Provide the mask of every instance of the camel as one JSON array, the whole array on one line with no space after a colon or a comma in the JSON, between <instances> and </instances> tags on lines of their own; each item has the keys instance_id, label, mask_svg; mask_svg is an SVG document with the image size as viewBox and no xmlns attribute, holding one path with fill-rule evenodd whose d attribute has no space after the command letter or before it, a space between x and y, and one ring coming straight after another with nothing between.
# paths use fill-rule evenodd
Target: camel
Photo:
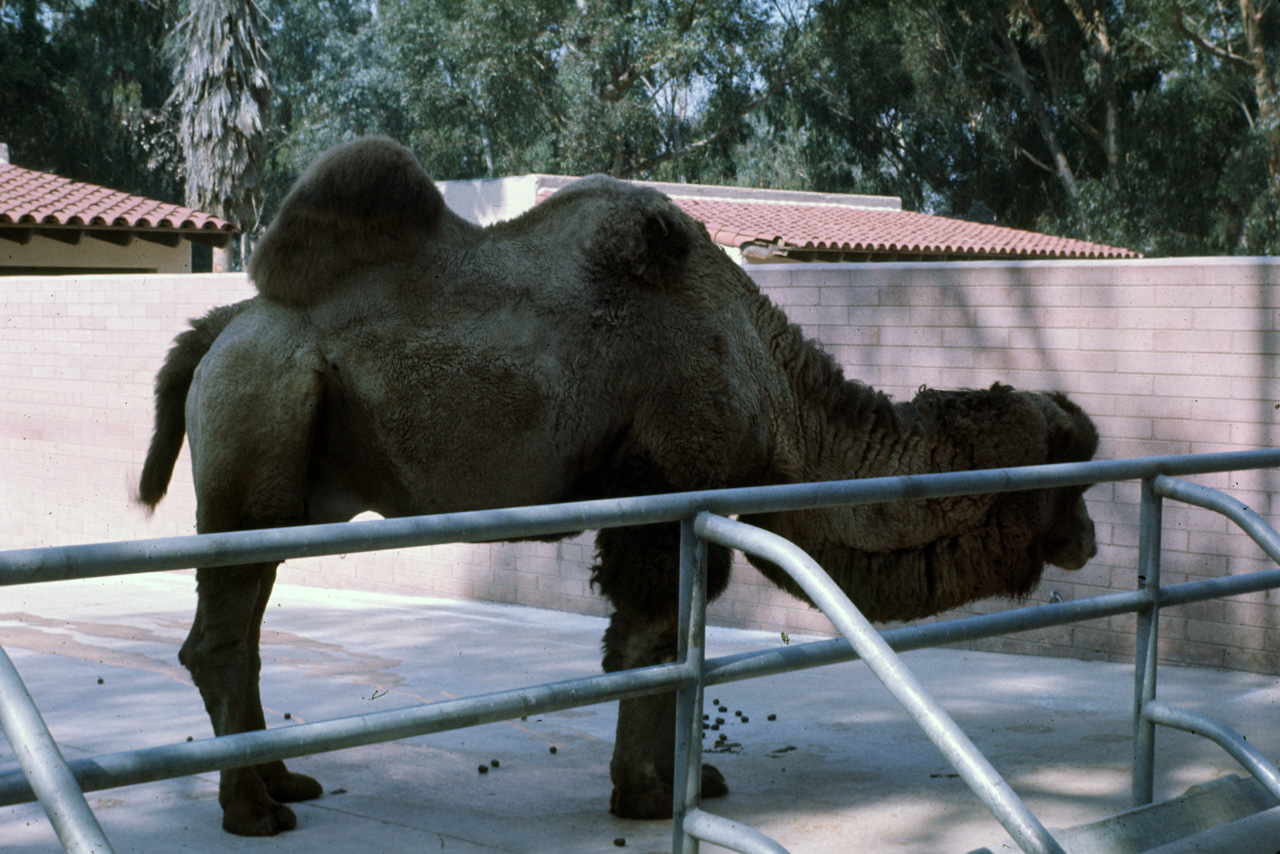
<instances>
[{"instance_id":1,"label":"camel","mask_svg":"<svg viewBox=\"0 0 1280 854\"><path fill-rule=\"evenodd\" d=\"M257 297L212 311L178 336L156 380L155 430L137 497L153 510L165 493L185 434L190 446L201 533L344 521L366 510L390 517L678 491L1081 461L1094 455L1099 437L1087 414L1061 394L1017 391L1002 385L975 391L925 391L903 404L851 379L772 304L695 222L659 193L601 176L582 178L515 220L481 229L455 215L407 148L371 137L331 149L310 166L287 196L249 262ZM1097 550L1082 487L762 515L749 519L808 549L872 620L910 620L993 595L1023 596L1037 584L1045 563L1078 570ZM179 656L194 678L218 735L265 728L259 693L259 629L276 574L276 564L198 570L196 616ZM613 671L673 660L676 648L677 526L653 525L599 532L592 581L614 608L604 639L604 670ZM671 815L674 699L671 694L620 702L609 808L620 817L651 818ZM272 835L297 824L288 803L320 796L319 782L275 762L221 772L223 828L241 835ZM730 555L719 547L710 549L708 594L718 596L729 582ZM705 764L701 793L709 798L728 792L721 773ZM760 564L766 577L803 596L775 566Z\"/></svg>"}]
</instances>

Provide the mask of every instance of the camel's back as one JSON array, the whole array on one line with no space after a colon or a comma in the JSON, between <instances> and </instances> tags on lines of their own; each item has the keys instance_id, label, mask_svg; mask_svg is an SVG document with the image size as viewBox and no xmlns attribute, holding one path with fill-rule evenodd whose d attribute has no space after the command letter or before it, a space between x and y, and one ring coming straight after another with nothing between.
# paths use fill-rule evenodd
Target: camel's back
<instances>
[{"instance_id":1,"label":"camel's back","mask_svg":"<svg viewBox=\"0 0 1280 854\"><path fill-rule=\"evenodd\" d=\"M551 501L602 491L628 491L628 480L648 480L647 488L699 488L750 482L765 475L773 437L786 417L787 391L758 318L761 296L748 277L711 242L703 229L658 193L603 177L584 178L516 220L480 230L434 203L434 188L405 151L386 141L363 141L326 157L296 187L255 255L251 271L261 292L291 317L320 357L324 394L316 445L349 480L368 470L397 485L382 500L420 512L526 501ZM388 208L360 196L378 232L368 245L352 243L362 228L340 220L352 192L349 175L365 182L366 192L401 179L419 188L391 194ZM335 238L323 264L296 255L314 242L295 233L305 224ZM364 437L359 452L342 449L351 436ZM298 287L276 289L282 269Z\"/></svg>"}]
</instances>

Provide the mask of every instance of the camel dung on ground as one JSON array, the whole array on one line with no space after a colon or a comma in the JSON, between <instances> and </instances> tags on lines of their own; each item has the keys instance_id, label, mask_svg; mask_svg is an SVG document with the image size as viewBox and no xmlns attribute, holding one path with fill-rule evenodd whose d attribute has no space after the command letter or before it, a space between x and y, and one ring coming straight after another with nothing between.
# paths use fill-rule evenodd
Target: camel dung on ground
<instances>
[{"instance_id":1,"label":"camel dung on ground","mask_svg":"<svg viewBox=\"0 0 1280 854\"><path fill-rule=\"evenodd\" d=\"M156 381L156 429L140 481L139 499L152 508L163 497L185 434L191 450L200 533L343 521L366 509L390 517L677 491L1082 461L1095 453L1098 436L1088 417L1064 396L995 387L975 391L925 391L903 404L851 379L772 304L695 222L659 193L601 176L581 179L517 219L480 229L451 212L408 149L375 137L340 146L318 158L292 189L249 262L258 297L214 310L178 337ZM993 595L1023 596L1035 586L1046 562L1076 570L1095 553L1094 530L1079 487L761 515L751 520L808 549L872 620L910 620ZM192 674L218 735L265 728L259 693L259 629L275 577L275 563L199 570L196 615L179 657ZM608 672L671 660L676 649L677 525L600 531L593 581L615 608L603 644ZM675 698L667 695L620 702L610 809L622 817L671 815ZM320 783L274 762L221 772L223 828L241 835L271 835L297 823L286 803L320 796ZM708 592L714 598L728 584L730 555L718 547L709 551ZM728 792L720 772L704 764L703 796ZM759 568L777 584L798 593L776 567Z\"/></svg>"}]
</instances>

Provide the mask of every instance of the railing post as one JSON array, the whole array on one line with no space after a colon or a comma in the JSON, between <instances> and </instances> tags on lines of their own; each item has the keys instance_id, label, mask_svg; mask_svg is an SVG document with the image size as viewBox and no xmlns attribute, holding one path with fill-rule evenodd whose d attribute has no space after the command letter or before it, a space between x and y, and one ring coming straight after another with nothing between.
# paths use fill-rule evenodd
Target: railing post
<instances>
[{"instance_id":1,"label":"railing post","mask_svg":"<svg viewBox=\"0 0 1280 854\"><path fill-rule=\"evenodd\" d=\"M1143 705L1155 699L1157 670L1162 518L1162 498L1154 489L1154 476L1142 480L1140 522L1138 587L1151 592L1152 602L1137 613L1135 660L1134 729L1134 755L1132 775L1132 793L1135 806L1150 804L1153 800L1155 725L1143 715Z\"/></svg>"},{"instance_id":2,"label":"railing post","mask_svg":"<svg viewBox=\"0 0 1280 854\"><path fill-rule=\"evenodd\" d=\"M679 630L677 660L688 664L695 675L694 680L678 690L677 699L673 793L672 854L699 854L699 840L685 831L685 816L699 807L702 770L702 720L705 649L706 565L707 543L695 534L692 519L681 521Z\"/></svg>"}]
</instances>

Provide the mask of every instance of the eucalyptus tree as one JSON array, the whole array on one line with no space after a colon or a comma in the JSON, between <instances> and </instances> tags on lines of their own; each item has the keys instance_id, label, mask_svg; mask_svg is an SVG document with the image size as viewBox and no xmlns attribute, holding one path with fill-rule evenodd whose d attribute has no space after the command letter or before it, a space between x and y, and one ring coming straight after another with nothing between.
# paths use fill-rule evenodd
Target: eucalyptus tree
<instances>
[{"instance_id":1,"label":"eucalyptus tree","mask_svg":"<svg viewBox=\"0 0 1280 854\"><path fill-rule=\"evenodd\" d=\"M435 175L469 177L539 171L693 180L732 173L732 149L749 131L744 119L773 99L804 62L801 21L780 16L758 0L660 0L654 3L619 0L408 0L382 12L381 25L393 28L400 40L401 78L409 83L406 102L414 123L409 140Z\"/></svg>"},{"instance_id":2,"label":"eucalyptus tree","mask_svg":"<svg viewBox=\"0 0 1280 854\"><path fill-rule=\"evenodd\" d=\"M167 133L163 107L171 82L171 67L161 46L174 17L170 0L82 3L71 0L0 0L0 140L9 145L13 163L160 199L180 199L182 191L172 169L172 135Z\"/></svg>"}]
</instances>

